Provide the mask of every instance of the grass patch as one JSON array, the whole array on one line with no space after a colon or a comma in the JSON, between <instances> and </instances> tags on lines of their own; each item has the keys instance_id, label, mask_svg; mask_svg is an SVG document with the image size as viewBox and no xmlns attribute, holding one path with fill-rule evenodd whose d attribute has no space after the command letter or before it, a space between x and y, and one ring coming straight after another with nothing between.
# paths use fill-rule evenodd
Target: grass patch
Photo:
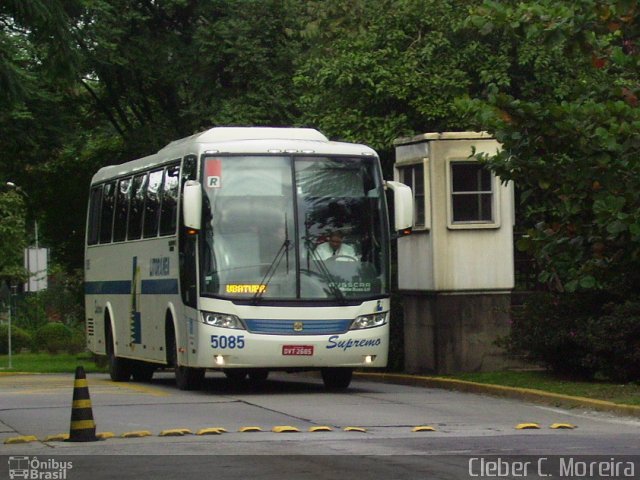
<instances>
[{"instance_id":1,"label":"grass patch","mask_svg":"<svg viewBox=\"0 0 640 480\"><path fill-rule=\"evenodd\" d=\"M506 371L504 372L467 373L452 375L446 377L467 381L513 387L533 389L549 392L592 399L609 401L617 404L640 405L640 383L636 382L625 384L619 384L602 381L584 381L560 378L549 372L535 371L520 371L516 372Z\"/></svg>"},{"instance_id":2,"label":"grass patch","mask_svg":"<svg viewBox=\"0 0 640 480\"><path fill-rule=\"evenodd\" d=\"M8 369L8 355L0 355L0 372L18 372L41 373L74 373L77 366L83 366L86 372L105 372L106 368L96 366L92 354L88 353L71 354L63 353L58 354L40 353L21 353L12 355L12 368Z\"/></svg>"}]
</instances>

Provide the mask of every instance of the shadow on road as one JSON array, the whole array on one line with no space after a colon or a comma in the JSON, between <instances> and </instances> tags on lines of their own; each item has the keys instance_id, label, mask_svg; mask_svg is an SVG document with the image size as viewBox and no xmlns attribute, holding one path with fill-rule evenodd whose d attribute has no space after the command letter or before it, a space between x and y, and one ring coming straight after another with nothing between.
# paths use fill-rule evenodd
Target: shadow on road
<instances>
[{"instance_id":1,"label":"shadow on road","mask_svg":"<svg viewBox=\"0 0 640 480\"><path fill-rule=\"evenodd\" d=\"M216 372L207 372L202 388L199 392L203 394L236 394L248 395L257 394L261 395L268 394L278 394L299 395L325 393L330 394L350 394L367 392L368 390L352 386L346 390L336 391L326 390L323 384L317 382L313 374L274 374L267 380L259 381L248 379L239 381L229 379ZM158 372L150 382L144 383L150 385L165 386L177 389L172 371Z\"/></svg>"}]
</instances>

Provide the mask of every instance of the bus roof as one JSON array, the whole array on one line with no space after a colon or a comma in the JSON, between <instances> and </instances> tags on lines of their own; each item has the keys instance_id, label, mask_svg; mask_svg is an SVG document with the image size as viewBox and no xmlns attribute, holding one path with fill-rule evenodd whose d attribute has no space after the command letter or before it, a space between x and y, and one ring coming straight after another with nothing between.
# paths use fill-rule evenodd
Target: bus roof
<instances>
[{"instance_id":1,"label":"bus roof","mask_svg":"<svg viewBox=\"0 0 640 480\"><path fill-rule=\"evenodd\" d=\"M317 130L309 128L245 127L216 127L178 140L172 141L155 154L122 164L103 167L93 176L92 183L97 183L112 178L129 174L169 162L188 154L201 154L207 152L241 154L294 153L328 155L376 155L375 151L368 146L350 143L329 141L327 137Z\"/></svg>"},{"instance_id":2,"label":"bus roof","mask_svg":"<svg viewBox=\"0 0 640 480\"><path fill-rule=\"evenodd\" d=\"M263 127L217 127L198 133L188 137L171 142L165 148L170 148L178 145L182 143L192 142L205 143L213 143L235 141L278 139L321 141L328 142L328 138L315 129L307 128L285 128Z\"/></svg>"}]
</instances>

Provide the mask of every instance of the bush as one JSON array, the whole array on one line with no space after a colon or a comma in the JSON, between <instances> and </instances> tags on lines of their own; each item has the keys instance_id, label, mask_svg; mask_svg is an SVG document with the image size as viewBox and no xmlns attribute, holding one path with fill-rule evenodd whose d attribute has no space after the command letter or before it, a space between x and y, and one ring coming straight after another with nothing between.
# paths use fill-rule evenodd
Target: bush
<instances>
[{"instance_id":1,"label":"bush","mask_svg":"<svg viewBox=\"0 0 640 480\"><path fill-rule=\"evenodd\" d=\"M14 323L28 331L33 332L48 322L46 313L43 292L20 294L14 298Z\"/></svg>"},{"instance_id":2,"label":"bush","mask_svg":"<svg viewBox=\"0 0 640 480\"><path fill-rule=\"evenodd\" d=\"M61 323L48 323L37 329L35 336L35 350L45 350L50 353L54 354L62 350L66 350L70 345L72 337L72 330Z\"/></svg>"},{"instance_id":3,"label":"bush","mask_svg":"<svg viewBox=\"0 0 640 480\"><path fill-rule=\"evenodd\" d=\"M86 341L84 331L76 329L73 329L71 338L67 348L67 352L71 354L77 354L85 351L86 347Z\"/></svg>"},{"instance_id":4,"label":"bush","mask_svg":"<svg viewBox=\"0 0 640 480\"><path fill-rule=\"evenodd\" d=\"M580 378L591 378L595 373L595 368L591 354L591 348L586 329L590 317L600 311L606 300L598 295L561 295L546 293L539 293L529 298L521 309L512 314L512 328L510 334L498 342L511 354L524 357L531 362L542 364L559 374Z\"/></svg>"},{"instance_id":5,"label":"bush","mask_svg":"<svg viewBox=\"0 0 640 480\"><path fill-rule=\"evenodd\" d=\"M592 378L596 373L616 381L640 380L640 302L627 301L622 303L610 294L593 292L589 294L537 294L525 302L523 308L513 314L512 330L508 336L500 339L499 344L511 354L524 357L532 362L545 365L556 373L582 379Z\"/></svg>"},{"instance_id":6,"label":"bush","mask_svg":"<svg viewBox=\"0 0 640 480\"><path fill-rule=\"evenodd\" d=\"M17 353L24 348L31 346L32 339L31 335L25 330L12 324L11 333L12 353ZM0 327L0 354L8 354L8 325L2 324Z\"/></svg>"},{"instance_id":7,"label":"bush","mask_svg":"<svg viewBox=\"0 0 640 480\"><path fill-rule=\"evenodd\" d=\"M588 324L587 334L592 348L592 356L590 360L598 371L611 380L625 382L635 380L640 380L640 301L628 301L622 304L609 305L605 314L598 318L592 318Z\"/></svg>"}]
</instances>

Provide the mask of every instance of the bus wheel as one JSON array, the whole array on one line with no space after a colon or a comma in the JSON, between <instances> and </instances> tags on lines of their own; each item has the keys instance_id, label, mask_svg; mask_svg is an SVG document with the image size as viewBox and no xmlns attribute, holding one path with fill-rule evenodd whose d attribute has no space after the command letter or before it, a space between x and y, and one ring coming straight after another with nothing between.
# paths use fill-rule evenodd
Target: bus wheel
<instances>
[{"instance_id":1,"label":"bus wheel","mask_svg":"<svg viewBox=\"0 0 640 480\"><path fill-rule=\"evenodd\" d=\"M132 376L134 381L139 382L150 382L156 369L154 365L143 362L137 362L132 365Z\"/></svg>"},{"instance_id":2,"label":"bus wheel","mask_svg":"<svg viewBox=\"0 0 640 480\"><path fill-rule=\"evenodd\" d=\"M168 345L168 350L172 356L170 359L169 364L174 366L176 382L177 387L181 390L198 390L202 388L205 373L205 369L194 368L192 367L182 366L178 364L178 354L175 339L171 339L173 345Z\"/></svg>"},{"instance_id":3,"label":"bus wheel","mask_svg":"<svg viewBox=\"0 0 640 480\"><path fill-rule=\"evenodd\" d=\"M175 367L176 385L181 390L200 390L203 384L205 372L205 369L182 366Z\"/></svg>"},{"instance_id":4,"label":"bus wheel","mask_svg":"<svg viewBox=\"0 0 640 480\"><path fill-rule=\"evenodd\" d=\"M112 332L111 333L111 328L107 328L106 343L110 377L112 381L121 382L128 382L132 373L131 364L129 360L116 356Z\"/></svg>"},{"instance_id":5,"label":"bus wheel","mask_svg":"<svg viewBox=\"0 0 640 480\"><path fill-rule=\"evenodd\" d=\"M348 388L352 379L353 369L349 368L321 368L321 373L325 388L328 390L343 390Z\"/></svg>"}]
</instances>

